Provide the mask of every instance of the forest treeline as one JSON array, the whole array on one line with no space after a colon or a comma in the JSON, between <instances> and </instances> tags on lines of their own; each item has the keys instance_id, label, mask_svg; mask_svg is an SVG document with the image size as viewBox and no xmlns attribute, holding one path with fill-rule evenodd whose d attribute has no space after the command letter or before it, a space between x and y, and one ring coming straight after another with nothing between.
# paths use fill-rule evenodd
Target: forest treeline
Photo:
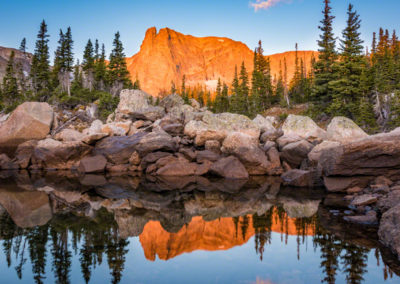
<instances>
[{"instance_id":1,"label":"forest treeline","mask_svg":"<svg viewBox=\"0 0 400 284\"><path fill-rule=\"evenodd\" d=\"M239 66L231 66L235 76L232 82L223 82L219 80L215 91L211 92L202 86L186 86L186 78L183 74L179 87L171 81L171 89L160 96L170 93L179 93L188 103L190 98L194 98L214 112L230 112L244 114L252 117L273 106L289 108L296 104L305 103L309 105L307 114L320 121L327 120L331 117L341 115L351 118L369 132L391 129L400 125L400 43L395 31L390 32L381 28L378 33L373 33L372 47L366 49L360 35L361 19L353 5L349 4L346 25L339 40L333 32L334 18L329 0L324 0L323 17L318 27L321 33L318 42L318 58L311 57L311 62L306 62L298 55L296 43L295 71L292 79L288 80L287 63L285 58L280 63L280 71L278 76L272 76L269 58L265 58L261 40L255 49L254 54L253 71L248 71L244 63ZM13 52L10 57L5 76L0 89L0 107L8 113L23 101L30 100L45 101L73 108L77 105L97 101L103 118L112 111L118 103L118 94L124 88L140 89L139 81L132 82L126 64L123 46L118 31L115 35L112 52L106 62L105 47L99 44L98 40L87 42L81 62L74 60L72 35L70 27L66 31L60 30L58 46L55 52L53 65L50 67L47 26L43 20L37 37L30 74L24 74L22 67L15 63ZM22 39L20 50L26 55L26 40Z\"/></svg>"}]
</instances>

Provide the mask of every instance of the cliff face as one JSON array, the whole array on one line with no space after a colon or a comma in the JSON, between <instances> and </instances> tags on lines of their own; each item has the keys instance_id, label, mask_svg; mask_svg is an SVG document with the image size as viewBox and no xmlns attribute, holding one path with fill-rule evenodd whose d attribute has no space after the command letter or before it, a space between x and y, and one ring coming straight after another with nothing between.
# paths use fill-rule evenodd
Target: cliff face
<instances>
[{"instance_id":1,"label":"cliff face","mask_svg":"<svg viewBox=\"0 0 400 284\"><path fill-rule=\"evenodd\" d=\"M235 64L239 68L243 60L248 71L251 72L253 68L253 51L248 48L245 44L228 38L216 37L196 37L182 34L173 30L167 28L161 29L158 33L154 27L147 30L144 40L138 53L127 59L127 64L133 80L137 78L140 80L142 89L147 92L156 95L164 90L169 92L173 80L177 86L180 86L183 74L186 76L186 81L188 86L201 85L205 85L212 89L215 88L218 78L230 85L233 78ZM292 77L294 72L295 52L288 52L269 56L271 61L271 68L273 76L278 76L280 68L280 60L283 68L283 59L286 58L288 71L288 80ZM311 58L313 51L300 51L299 54L309 68Z\"/></svg>"},{"instance_id":2,"label":"cliff face","mask_svg":"<svg viewBox=\"0 0 400 284\"><path fill-rule=\"evenodd\" d=\"M170 233L164 230L159 221L151 221L147 223L139 237L145 256L148 260L155 261L157 254L159 259L166 260L173 258L181 254L199 250L213 251L222 250L227 250L233 247L242 245L248 242L251 237L255 235L256 231L253 225L253 219L251 215L248 215L248 226L244 232L241 223L236 226L233 218L226 217L207 222L201 216L193 217L191 221L187 225L182 227L177 233ZM278 218L276 210L272 217L271 231L285 235L298 235L295 222L297 219L288 217L282 221ZM307 227L304 233L306 235L314 235L314 227Z\"/></svg>"},{"instance_id":3,"label":"cliff face","mask_svg":"<svg viewBox=\"0 0 400 284\"><path fill-rule=\"evenodd\" d=\"M25 76L28 76L30 69L32 54L28 53L24 54L20 51L16 49L3 47L0 46L0 82L2 82L3 78L4 77L7 65L11 52L14 51L15 55L14 60L15 64L15 68L16 67L18 63L23 69Z\"/></svg>"}]
</instances>

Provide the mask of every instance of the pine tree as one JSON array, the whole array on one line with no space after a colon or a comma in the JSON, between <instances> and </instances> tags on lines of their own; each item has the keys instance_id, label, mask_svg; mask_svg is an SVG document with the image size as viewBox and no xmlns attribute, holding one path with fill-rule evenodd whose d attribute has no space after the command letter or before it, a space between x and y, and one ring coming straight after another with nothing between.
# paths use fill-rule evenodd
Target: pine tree
<instances>
[{"instance_id":1,"label":"pine tree","mask_svg":"<svg viewBox=\"0 0 400 284\"><path fill-rule=\"evenodd\" d=\"M224 82L221 94L221 112L226 112L228 111L230 106L229 105L228 88L228 87Z\"/></svg>"},{"instance_id":2,"label":"pine tree","mask_svg":"<svg viewBox=\"0 0 400 284\"><path fill-rule=\"evenodd\" d=\"M67 94L71 96L71 79L70 79L73 68L74 59L73 54L73 43L71 29L69 26L66 33L65 34L64 47L64 51L63 58L64 56L63 76L62 85L64 90L66 90Z\"/></svg>"},{"instance_id":3,"label":"pine tree","mask_svg":"<svg viewBox=\"0 0 400 284\"><path fill-rule=\"evenodd\" d=\"M242 63L239 76L239 90L240 90L237 103L238 103L238 113L248 115L249 113L249 106L248 102L249 94L249 82L248 75L244 62L242 62Z\"/></svg>"},{"instance_id":4,"label":"pine tree","mask_svg":"<svg viewBox=\"0 0 400 284\"><path fill-rule=\"evenodd\" d=\"M85 47L84 53L83 55L82 68L85 73L84 87L90 89L88 90L92 91L94 87L94 77L95 59L95 55L93 45L90 39L89 39Z\"/></svg>"},{"instance_id":5,"label":"pine tree","mask_svg":"<svg viewBox=\"0 0 400 284\"><path fill-rule=\"evenodd\" d=\"M124 50L123 46L121 41L119 32L117 32L114 39L113 44L114 47L110 55L108 67L108 81L111 88L111 93L113 96L118 95L123 88L133 88L132 83L129 76L130 75L126 64Z\"/></svg>"},{"instance_id":6,"label":"pine tree","mask_svg":"<svg viewBox=\"0 0 400 284\"><path fill-rule=\"evenodd\" d=\"M2 93L3 99L3 103L6 108L6 111L10 111L14 109L18 104L20 100L20 96L18 88L17 80L16 75L14 69L14 60L15 54L12 50L7 64L5 75L3 78L3 85L2 83L3 88Z\"/></svg>"},{"instance_id":7,"label":"pine tree","mask_svg":"<svg viewBox=\"0 0 400 284\"><path fill-rule=\"evenodd\" d=\"M47 33L47 26L44 20L41 23L35 47L35 51L32 59L31 72L30 77L31 75L33 89L35 93L39 96L39 100L47 100L50 95L50 77L49 54L48 39L49 35Z\"/></svg>"},{"instance_id":8,"label":"pine tree","mask_svg":"<svg viewBox=\"0 0 400 284\"><path fill-rule=\"evenodd\" d=\"M319 49L319 60L314 64L315 80L312 94L312 98L317 109L324 111L332 100L333 91L330 86L330 83L337 78L337 73L334 66L337 56L335 48L336 42L333 32L332 22L335 17L331 15L330 0L324 0L324 7L323 14L324 16L319 27L322 33L318 41Z\"/></svg>"},{"instance_id":9,"label":"pine tree","mask_svg":"<svg viewBox=\"0 0 400 284\"><path fill-rule=\"evenodd\" d=\"M97 87L98 90L104 91L105 89L106 76L107 72L107 68L105 60L105 47L103 43L102 45L101 52L98 56L96 55L97 58L94 64L94 77Z\"/></svg>"},{"instance_id":10,"label":"pine tree","mask_svg":"<svg viewBox=\"0 0 400 284\"><path fill-rule=\"evenodd\" d=\"M216 113L220 113L223 112L222 109L223 108L222 101L222 87L220 78L218 78L218 79L215 96L214 103L214 110Z\"/></svg>"},{"instance_id":11,"label":"pine tree","mask_svg":"<svg viewBox=\"0 0 400 284\"><path fill-rule=\"evenodd\" d=\"M344 115L354 119L357 117L358 107L361 99L363 95L363 91L361 85L361 77L366 67L366 61L363 52L363 41L361 40L359 31L361 21L357 12L353 10L353 5L349 4L347 13L348 17L347 21L347 25L342 34L343 38L340 45L340 62L337 63L340 77L330 83L333 91L332 98L333 100L327 111L333 115Z\"/></svg>"},{"instance_id":12,"label":"pine tree","mask_svg":"<svg viewBox=\"0 0 400 284\"><path fill-rule=\"evenodd\" d=\"M26 49L27 51L26 44L26 38L24 37L21 42L19 49L23 54L25 57L26 55Z\"/></svg>"}]
</instances>

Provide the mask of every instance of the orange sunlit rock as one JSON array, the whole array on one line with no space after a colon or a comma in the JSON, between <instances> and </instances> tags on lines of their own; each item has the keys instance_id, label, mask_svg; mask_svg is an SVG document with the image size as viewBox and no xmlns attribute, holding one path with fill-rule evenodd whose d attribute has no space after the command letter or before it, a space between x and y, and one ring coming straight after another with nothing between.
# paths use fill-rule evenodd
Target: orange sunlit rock
<instances>
[{"instance_id":1,"label":"orange sunlit rock","mask_svg":"<svg viewBox=\"0 0 400 284\"><path fill-rule=\"evenodd\" d=\"M158 31L154 27L147 30L139 52L133 56L127 59L127 66L133 80L139 79L143 90L153 95L159 94L161 90L169 91L171 87L171 81L174 81L177 87L181 85L182 75L186 76L187 85L193 86L198 85L207 86L211 89L215 88L218 78L230 85L233 78L235 64L239 68L243 60L250 74L253 67L253 51L242 42L232 40L228 38L216 37L196 37L182 34L168 28L164 28ZM271 69L273 76L279 76L280 62L282 62L282 70L284 58L286 58L288 74L288 82L292 78L295 68L295 51L283 53L269 56L271 61ZM307 70L310 66L311 56L316 52L310 51L299 51L298 56L304 60Z\"/></svg>"},{"instance_id":2,"label":"orange sunlit rock","mask_svg":"<svg viewBox=\"0 0 400 284\"><path fill-rule=\"evenodd\" d=\"M245 244L251 237L255 235L255 230L252 224L252 216L248 214L248 226L244 234L239 220L237 229L233 218L226 217L207 222L200 217L193 217L190 223L182 227L180 231L176 233L170 233L164 230L159 221L151 221L146 224L142 233L139 238L146 258L149 260L154 261L157 255L160 260L167 260L184 253L188 253L197 250L215 251L220 250L227 250L233 247ZM295 223L295 219L285 216L282 221L278 216L276 211L273 213L271 231L289 235L297 235ZM314 235L314 227L310 227L305 230L305 235Z\"/></svg>"}]
</instances>

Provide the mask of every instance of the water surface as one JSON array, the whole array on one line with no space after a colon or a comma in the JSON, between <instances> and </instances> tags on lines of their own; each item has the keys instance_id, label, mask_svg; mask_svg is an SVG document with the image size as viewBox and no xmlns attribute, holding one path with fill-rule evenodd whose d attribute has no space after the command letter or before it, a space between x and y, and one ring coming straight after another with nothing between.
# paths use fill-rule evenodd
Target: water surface
<instances>
[{"instance_id":1,"label":"water surface","mask_svg":"<svg viewBox=\"0 0 400 284\"><path fill-rule=\"evenodd\" d=\"M59 173L49 173L45 175L28 173L2 173L0 184L1 220L0 225L0 269L1 283L228 283L400 283L398 262L389 251L379 246L375 229L356 228L340 221L322 204L325 197L323 190L286 188L282 187L277 179L255 177L245 181L234 181L196 177L174 179L148 178L63 175Z\"/></svg>"}]
</instances>

